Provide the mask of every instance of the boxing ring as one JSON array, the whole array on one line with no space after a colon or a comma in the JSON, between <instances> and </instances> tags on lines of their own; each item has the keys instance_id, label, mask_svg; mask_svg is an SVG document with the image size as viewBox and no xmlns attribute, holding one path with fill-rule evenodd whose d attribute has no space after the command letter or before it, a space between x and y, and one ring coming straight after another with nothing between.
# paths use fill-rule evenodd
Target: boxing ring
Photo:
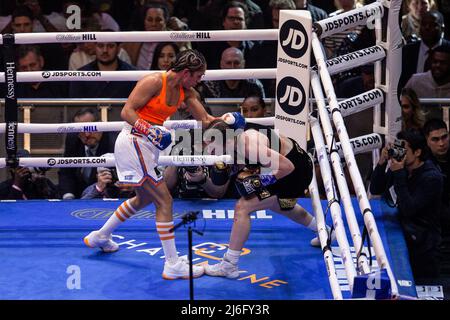
<instances>
[{"instance_id":1,"label":"boxing ring","mask_svg":"<svg viewBox=\"0 0 450 320\"><path fill-rule=\"evenodd\" d=\"M2 211L0 238L0 253L2 257L0 280L0 298L5 299L60 299L101 300L105 299L124 300L187 300L189 296L189 281L169 281L161 279L162 251L158 236L154 229L154 210L151 206L140 212L114 233L114 239L120 246L120 250L112 255L86 248L82 242L83 236L103 223L121 202L101 200L44 201L29 200L6 203L1 203ZM236 280L204 276L194 280L195 298L201 300L294 300L333 299L320 249L309 246L311 232L270 211L259 211L252 214L252 232L244 250L245 257L241 259L241 276ZM196 228L204 232L204 236L194 235L193 263L214 263L221 258L226 249L233 216L234 200L174 200L175 223L179 222L187 207L191 210L199 210L203 217L196 222ZM399 226L387 217L391 213L378 201L373 201L373 206L384 244L395 243L388 253L397 278L406 285L403 294L414 295L411 271L405 259L406 249ZM345 299L351 297L338 247L333 244L332 249L340 288ZM186 229L182 228L176 230L177 246L181 256L186 255L188 251ZM298 202L308 210L312 209L310 199L302 199Z\"/></svg>"},{"instance_id":2,"label":"boxing ring","mask_svg":"<svg viewBox=\"0 0 450 320\"><path fill-rule=\"evenodd\" d=\"M388 32L382 32L381 24L393 25L398 17L401 0L381 1L317 23L310 34L311 46L317 65L309 71L311 88L317 104L317 115L307 115L328 200L320 200L315 177L310 187L311 198L298 200L300 204L316 216L322 250L310 247L311 232L267 210L253 213L252 232L243 254L249 256L242 260L242 276L236 280L220 279L205 276L195 280L196 298L205 300L240 299L300 300L305 299L355 299L356 279L368 283L374 279L375 287L368 286L360 298L377 299L378 272L383 270L387 273L390 298L417 297L408 260L406 246L394 210L379 200L369 200L354 158L355 153L381 148L381 133L388 138L394 136L399 127L395 80L400 76L385 66L399 62L399 27L386 27ZM122 249L113 255L87 249L82 242L83 236L103 223L121 203L117 200L64 201L1 201L0 253L3 258L0 280L0 299L187 299L188 282L161 279L162 251L154 225L153 205L140 212L113 234ZM114 166L114 158L97 157L87 158L16 158L18 133L59 133L121 130L123 122L50 124L17 124L17 98L15 94L15 82L72 81L123 81L138 80L152 71L87 72L68 71L15 72L14 45L27 43L177 41L278 40L278 30L243 30L237 34L224 31L186 32L128 32L54 33L3 35L0 41L4 48L6 73L0 75L0 82L6 82L5 124L0 126L0 132L5 134L7 158L0 159L0 167L30 166L37 167L81 167ZM175 200L174 207L175 224L186 210L202 212L202 218L196 224L205 233L204 237L196 236L193 248L195 263L214 263L224 253L231 228L235 200ZM329 60L323 58L321 38L370 21L376 26L377 42L376 46ZM369 63L375 63L376 89L338 103L331 80L330 75ZM374 106L375 121L373 134L349 139L342 117ZM250 79L278 78L278 69L207 70L203 80ZM157 160L160 165L192 166L213 164L218 161L233 164L232 156L173 156L163 155ZM163 126L173 130L199 127L197 121L166 121ZM341 157L345 158L357 196L351 199L341 164ZM176 240L181 255L186 255L188 250L184 235L179 228ZM330 243L325 223L335 227L337 242ZM336 126L340 143L336 143L331 122ZM277 125L276 118L262 120ZM348 229L341 216L344 211ZM335 21L340 26L330 30Z\"/></svg>"}]
</instances>

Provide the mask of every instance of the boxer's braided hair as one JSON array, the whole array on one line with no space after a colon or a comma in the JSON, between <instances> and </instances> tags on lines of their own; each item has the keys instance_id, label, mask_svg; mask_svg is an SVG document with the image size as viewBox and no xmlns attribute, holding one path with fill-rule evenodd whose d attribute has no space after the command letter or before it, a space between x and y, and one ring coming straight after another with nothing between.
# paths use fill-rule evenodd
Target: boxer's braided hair
<instances>
[{"instance_id":1,"label":"boxer's braided hair","mask_svg":"<svg viewBox=\"0 0 450 320\"><path fill-rule=\"evenodd\" d=\"M179 53L176 57L176 59L173 63L170 69L176 72L179 72L185 69L187 69L192 72L198 71L206 69L206 61L202 53L194 49L189 49Z\"/></svg>"}]
</instances>

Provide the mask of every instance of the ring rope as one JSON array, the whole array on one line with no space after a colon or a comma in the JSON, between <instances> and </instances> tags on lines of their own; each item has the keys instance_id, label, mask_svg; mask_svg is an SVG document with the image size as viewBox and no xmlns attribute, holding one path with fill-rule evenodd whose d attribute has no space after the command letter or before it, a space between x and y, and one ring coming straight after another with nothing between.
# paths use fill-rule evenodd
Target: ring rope
<instances>
[{"instance_id":1,"label":"ring rope","mask_svg":"<svg viewBox=\"0 0 450 320\"><path fill-rule=\"evenodd\" d=\"M18 128L17 133L68 133L91 132L100 132L121 131L125 123L124 121L112 121L110 122L78 122L74 123L52 124L22 123L18 123ZM174 130L179 129L197 129L202 128L201 122L196 120L167 120L162 124L165 128ZM274 117L264 117L262 118L252 118L246 119L247 122L270 126L274 126ZM0 134L6 132L6 123L0 123Z\"/></svg>"},{"instance_id":2,"label":"ring rope","mask_svg":"<svg viewBox=\"0 0 450 320\"><path fill-rule=\"evenodd\" d=\"M100 157L26 157L18 158L18 166L25 167L59 168L100 167L115 167L115 157ZM158 159L158 165L165 166L211 166L218 162L222 162L226 164L233 164L234 160L232 156L228 155L202 155L182 156L178 155L172 156L160 155ZM7 166L6 158L0 158L0 168L3 168Z\"/></svg>"},{"instance_id":3,"label":"ring rope","mask_svg":"<svg viewBox=\"0 0 450 320\"><path fill-rule=\"evenodd\" d=\"M14 34L15 44L31 44L54 43L108 42L179 42L192 41L199 42L222 41L269 40L278 40L278 29L253 29L251 30L239 30L239 33L234 30L219 30L197 31L132 31L110 32L59 32L37 33L22 33ZM3 44L3 37L0 37L0 44Z\"/></svg>"},{"instance_id":4,"label":"ring rope","mask_svg":"<svg viewBox=\"0 0 450 320\"><path fill-rule=\"evenodd\" d=\"M40 82L63 81L137 81L147 75L157 72L164 72L162 71L152 71L148 70L144 71L140 71L136 70L132 71L86 71L76 70L72 71L66 70L60 71L39 71L17 72L17 82ZM229 69L207 70L202 79L204 81L229 80L260 79L276 79L276 68L264 68L262 69ZM5 72L0 72L0 83L5 82Z\"/></svg>"}]
</instances>

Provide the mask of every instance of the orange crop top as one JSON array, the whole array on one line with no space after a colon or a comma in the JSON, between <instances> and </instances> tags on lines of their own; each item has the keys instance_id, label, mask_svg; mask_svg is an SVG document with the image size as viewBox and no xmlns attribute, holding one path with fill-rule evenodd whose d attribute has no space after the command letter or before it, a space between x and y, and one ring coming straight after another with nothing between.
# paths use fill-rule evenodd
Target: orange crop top
<instances>
[{"instance_id":1,"label":"orange crop top","mask_svg":"<svg viewBox=\"0 0 450 320\"><path fill-rule=\"evenodd\" d=\"M144 107L137 110L137 113L139 117L153 124L162 125L165 120L177 111L178 108L184 99L184 90L180 85L180 94L179 99L176 105L171 106L167 105L166 100L166 87L167 73L163 71L162 76L162 86L159 95L151 98Z\"/></svg>"}]
</instances>

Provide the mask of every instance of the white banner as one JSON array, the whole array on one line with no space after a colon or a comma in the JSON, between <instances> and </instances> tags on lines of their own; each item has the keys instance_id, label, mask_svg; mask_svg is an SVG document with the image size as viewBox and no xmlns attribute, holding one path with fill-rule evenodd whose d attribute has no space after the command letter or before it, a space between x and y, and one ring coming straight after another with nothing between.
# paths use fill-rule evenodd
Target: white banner
<instances>
[{"instance_id":1,"label":"white banner","mask_svg":"<svg viewBox=\"0 0 450 320\"><path fill-rule=\"evenodd\" d=\"M297 141L302 148L306 150L306 143L310 78L310 47L312 24L311 15L309 11L297 10L280 10L280 24L278 44L277 73L277 83L275 105L275 128L280 130L281 133L292 138Z\"/></svg>"}]
</instances>

